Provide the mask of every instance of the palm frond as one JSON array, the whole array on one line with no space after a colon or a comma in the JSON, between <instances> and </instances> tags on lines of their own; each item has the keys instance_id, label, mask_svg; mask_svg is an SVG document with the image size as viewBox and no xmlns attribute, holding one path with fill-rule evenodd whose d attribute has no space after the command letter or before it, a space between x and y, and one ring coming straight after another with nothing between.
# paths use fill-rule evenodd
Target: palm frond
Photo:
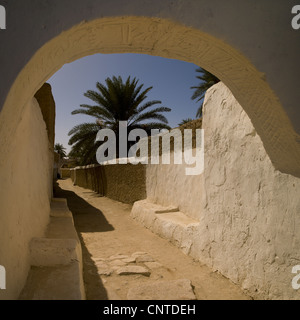
<instances>
[{"instance_id":1,"label":"palm frond","mask_svg":"<svg viewBox=\"0 0 300 320\"><path fill-rule=\"evenodd\" d=\"M124 82L120 76L110 78L106 78L104 84L96 82L96 90L89 90L83 95L93 101L95 105L82 104L79 109L75 109L71 114L82 114L91 116L96 119L96 123L84 123L76 126L70 130L69 134L70 138L69 143L72 147L71 154L81 155L81 162L86 164L86 162L95 159L96 146L95 139L98 131L102 128L109 128L115 131L118 136L118 127L119 121L128 121L130 128L145 128L149 133L151 129L169 129L167 118L162 113L171 111L171 108L161 107L157 107L162 101L154 100L146 102L147 96L152 87L144 88L143 84L138 85L139 79L128 77Z\"/></svg>"},{"instance_id":2,"label":"palm frond","mask_svg":"<svg viewBox=\"0 0 300 320\"><path fill-rule=\"evenodd\" d=\"M201 81L199 85L190 88L194 90L194 92L191 98L193 100L195 100L200 103L200 105L197 111L196 117L201 117L202 115L203 100L206 92L209 88L220 81L218 78L204 69L200 67L196 69L196 72L200 73L200 75L197 75L196 78Z\"/></svg>"}]
</instances>

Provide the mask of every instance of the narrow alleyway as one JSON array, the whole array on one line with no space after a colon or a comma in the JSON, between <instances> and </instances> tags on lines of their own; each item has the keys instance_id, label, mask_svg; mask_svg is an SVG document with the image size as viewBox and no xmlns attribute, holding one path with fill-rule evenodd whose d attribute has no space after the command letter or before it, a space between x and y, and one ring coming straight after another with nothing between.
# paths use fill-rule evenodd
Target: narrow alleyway
<instances>
[{"instance_id":1,"label":"narrow alleyway","mask_svg":"<svg viewBox=\"0 0 300 320\"><path fill-rule=\"evenodd\" d=\"M227 299L250 299L239 288L227 279L186 255L167 241L157 236L135 222L130 216L131 206L106 198L86 189L72 185L72 180L59 180L55 190L55 197L67 198L69 208L73 214L75 225L81 241L83 254L83 271L87 300L140 299Z\"/></svg>"}]
</instances>

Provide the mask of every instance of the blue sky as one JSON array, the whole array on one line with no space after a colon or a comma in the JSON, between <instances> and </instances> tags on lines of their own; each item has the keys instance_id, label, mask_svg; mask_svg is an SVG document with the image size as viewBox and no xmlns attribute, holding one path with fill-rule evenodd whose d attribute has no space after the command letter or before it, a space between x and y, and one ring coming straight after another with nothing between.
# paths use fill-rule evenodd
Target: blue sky
<instances>
[{"instance_id":1,"label":"blue sky","mask_svg":"<svg viewBox=\"0 0 300 320\"><path fill-rule=\"evenodd\" d=\"M76 125L85 122L94 122L94 118L83 115L70 115L73 110L79 108L80 104L92 104L94 103L83 95L87 90L95 90L97 81L104 83L105 78L120 75L125 80L129 76L139 78L139 84L144 84L144 90L152 85L153 89L148 94L148 100L162 100L162 106L170 107L172 111L165 114L169 121L170 127L176 127L179 122L185 118L194 118L199 105L191 99L193 91L190 87L196 85L200 82L196 78L196 65L181 61L146 55L136 54L98 54L86 57L65 65L46 82L51 83L53 95L56 103L56 143L61 143L70 151L68 132Z\"/></svg>"}]
</instances>

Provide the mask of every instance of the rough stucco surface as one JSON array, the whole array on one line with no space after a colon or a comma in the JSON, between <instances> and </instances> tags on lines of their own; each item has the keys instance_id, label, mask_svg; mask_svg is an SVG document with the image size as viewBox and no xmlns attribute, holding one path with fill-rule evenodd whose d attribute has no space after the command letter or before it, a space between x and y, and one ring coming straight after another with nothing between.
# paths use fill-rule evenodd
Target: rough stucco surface
<instances>
[{"instance_id":1,"label":"rough stucco surface","mask_svg":"<svg viewBox=\"0 0 300 320\"><path fill-rule=\"evenodd\" d=\"M7 278L7 290L0 290L0 299L16 299L24 286L30 266L29 249L29 243L32 238L42 236L49 219L50 206L52 173L52 166L47 131L39 106L36 99L32 99L24 108L19 125L16 130L13 137L10 152L6 154L1 153L1 157L3 161L0 173L0 183L1 187L0 200L0 264L6 268Z\"/></svg>"},{"instance_id":2,"label":"rough stucco surface","mask_svg":"<svg viewBox=\"0 0 300 320\"><path fill-rule=\"evenodd\" d=\"M300 262L300 179L276 171L272 165L260 138L257 134L249 118L224 84L220 83L211 88L205 96L203 126L205 132L205 159L204 174L196 177L184 177L183 173L171 166L150 166L147 170L147 201L154 204L147 210L151 213L156 203L177 206L189 216L198 217L199 225L190 235L190 243L189 254L217 270L249 292L254 298L285 299L300 299L300 293L292 288L291 283L293 276L292 267ZM132 216L155 232L166 226L157 226L159 219L148 214L148 221L143 202L139 201L133 207ZM176 228L176 220L168 226ZM189 207L187 203L194 204L194 208ZM170 237L175 236L169 231Z\"/></svg>"},{"instance_id":3,"label":"rough stucco surface","mask_svg":"<svg viewBox=\"0 0 300 320\"><path fill-rule=\"evenodd\" d=\"M189 176L185 174L185 165L168 164L153 165L149 164L146 169L146 179L147 199L151 202L165 206L177 208L191 218L198 219L200 218L200 212L199 208L201 205L201 192L203 188L201 187L202 181L201 176L197 175L193 176ZM171 153L171 157L173 158L173 153Z\"/></svg>"},{"instance_id":4,"label":"rough stucco surface","mask_svg":"<svg viewBox=\"0 0 300 320\"><path fill-rule=\"evenodd\" d=\"M203 201L200 221L202 227L200 231L201 241L199 248L201 252L201 258L225 275L258 297L269 298L283 298L300 299L300 293L294 290L291 285L291 281L294 276L291 272L293 266L299 264L300 258L300 179L275 171L261 141L248 117L223 83L220 83L210 89L205 99L203 127L205 131L205 168L203 176Z\"/></svg>"},{"instance_id":5,"label":"rough stucco surface","mask_svg":"<svg viewBox=\"0 0 300 320\"><path fill-rule=\"evenodd\" d=\"M170 151L170 164L162 164L162 159L160 156L160 165L151 165L151 159L146 167L146 179L147 199L151 202L153 202L163 206L177 208L191 218L198 219L200 216L199 207L201 204L201 197L198 196L201 192L201 184L202 180L199 180L200 175L186 175L186 168L195 168L195 164L191 165L187 165L183 156L182 159L182 165L174 164L174 151ZM175 144L175 149L182 150L182 145L184 145L184 129L192 130L192 145L194 149L196 146L196 130L202 128L202 119L198 119L192 121L177 128L181 131L182 139L182 144ZM174 150L174 139L171 139L170 150ZM151 154L151 137L149 137L148 145L150 150L149 155ZM162 143L160 139L160 155L162 155ZM201 157L198 156L197 163L201 161Z\"/></svg>"}]
</instances>

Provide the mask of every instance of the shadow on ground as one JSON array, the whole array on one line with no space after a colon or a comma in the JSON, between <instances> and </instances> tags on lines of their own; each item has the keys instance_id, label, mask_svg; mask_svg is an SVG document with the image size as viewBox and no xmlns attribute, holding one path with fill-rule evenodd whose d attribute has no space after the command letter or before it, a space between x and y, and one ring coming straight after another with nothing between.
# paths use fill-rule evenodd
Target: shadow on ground
<instances>
[{"instance_id":1,"label":"shadow on ground","mask_svg":"<svg viewBox=\"0 0 300 320\"><path fill-rule=\"evenodd\" d=\"M72 191L61 189L57 183L55 183L54 188L54 197L61 198L66 198L69 209L73 215L75 226L78 232L106 232L114 230L113 226L109 223L102 212L98 209L87 202L82 198ZM92 219L95 223L92 226L88 218L94 218Z\"/></svg>"},{"instance_id":2,"label":"shadow on ground","mask_svg":"<svg viewBox=\"0 0 300 320\"><path fill-rule=\"evenodd\" d=\"M54 197L59 198L66 198L69 209L72 213L76 230L81 243L83 260L83 277L85 285L87 301L91 295L94 300L108 300L107 292L103 284L96 265L92 259L81 234L91 232L108 232L114 230L113 226L109 223L101 211L91 205L72 191L61 189L56 182L54 185ZM92 225L88 222L91 218L97 222Z\"/></svg>"}]
</instances>

